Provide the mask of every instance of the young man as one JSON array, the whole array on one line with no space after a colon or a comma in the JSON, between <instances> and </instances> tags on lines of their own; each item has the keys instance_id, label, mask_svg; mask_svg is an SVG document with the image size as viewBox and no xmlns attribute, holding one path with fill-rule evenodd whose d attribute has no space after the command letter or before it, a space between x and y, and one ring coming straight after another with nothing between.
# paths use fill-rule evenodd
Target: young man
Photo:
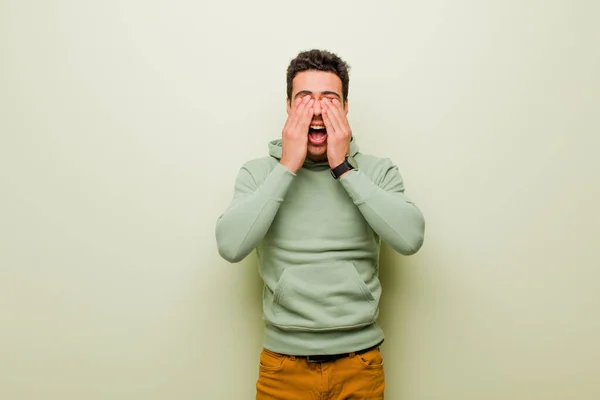
<instances>
[{"instance_id":1,"label":"young man","mask_svg":"<svg viewBox=\"0 0 600 400\"><path fill-rule=\"evenodd\" d=\"M398 169L390 160L361 153L347 120L349 76L347 64L336 55L326 51L312 50L298 54L287 69L287 120L280 139L269 142L269 156L246 162L240 169L232 202L217 221L216 236L220 256L231 262L239 262L256 249L260 274L264 281L263 300L263 317L265 324L264 347L260 357L256 399L383 399L385 380L380 346L385 337L376 322L381 291L378 275L379 250L382 239L400 254L412 255L423 245L425 224L423 214L404 194L404 184Z\"/></svg>"}]
</instances>

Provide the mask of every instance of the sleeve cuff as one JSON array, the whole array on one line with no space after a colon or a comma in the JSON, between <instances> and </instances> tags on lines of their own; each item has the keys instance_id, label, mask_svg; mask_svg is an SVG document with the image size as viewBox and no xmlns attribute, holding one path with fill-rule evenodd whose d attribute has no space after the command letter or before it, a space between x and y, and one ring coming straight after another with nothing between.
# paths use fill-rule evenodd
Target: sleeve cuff
<instances>
[{"instance_id":1,"label":"sleeve cuff","mask_svg":"<svg viewBox=\"0 0 600 400\"><path fill-rule=\"evenodd\" d=\"M291 171L278 162L276 165L259 188L260 192L267 197L279 202L282 202L285 195L291 183L296 175Z\"/></svg>"},{"instance_id":2,"label":"sleeve cuff","mask_svg":"<svg viewBox=\"0 0 600 400\"><path fill-rule=\"evenodd\" d=\"M339 179L339 181L347 192L357 207L369 200L379 189L368 177L359 170L351 170Z\"/></svg>"}]
</instances>

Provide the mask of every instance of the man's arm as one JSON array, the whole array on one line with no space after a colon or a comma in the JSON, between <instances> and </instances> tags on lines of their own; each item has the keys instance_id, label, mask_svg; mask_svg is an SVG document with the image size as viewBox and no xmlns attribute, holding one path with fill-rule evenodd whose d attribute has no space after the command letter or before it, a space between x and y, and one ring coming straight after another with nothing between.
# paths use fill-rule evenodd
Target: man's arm
<instances>
[{"instance_id":1,"label":"man's arm","mask_svg":"<svg viewBox=\"0 0 600 400\"><path fill-rule=\"evenodd\" d=\"M269 228L289 187L295 176L290 170L278 163L268 174L264 181L258 185L247 166L241 168L236 180L234 198L226 210L218 219L216 226L216 237L219 254L226 260L233 263L239 262L252 252L265 235Z\"/></svg>"},{"instance_id":2,"label":"man's arm","mask_svg":"<svg viewBox=\"0 0 600 400\"><path fill-rule=\"evenodd\" d=\"M247 165L241 168L236 181L234 199L226 211L218 219L216 229L216 236L219 254L230 262L238 262L242 260L255 249L267 232L296 173L302 166L307 154L308 130L314 111L313 106L314 102L309 95L296 98L293 107L288 111L288 116L282 132L282 156L280 162L272 169L259 185Z\"/></svg>"},{"instance_id":3,"label":"man's arm","mask_svg":"<svg viewBox=\"0 0 600 400\"><path fill-rule=\"evenodd\" d=\"M396 251L404 255L412 255L420 249L424 241L425 220L421 211L404 194L404 187L402 178L396 166L388 159L382 159L384 164L378 177L372 179L359 169L349 171L340 178L340 182L346 190L368 223L377 234Z\"/></svg>"},{"instance_id":4,"label":"man's arm","mask_svg":"<svg viewBox=\"0 0 600 400\"><path fill-rule=\"evenodd\" d=\"M423 244L425 224L424 217L420 211L404 194L404 187L402 179L396 166L388 159L382 159L383 165L378 166L380 171L372 180L359 169L350 171L340 176L340 181L371 227L380 237L398 252L404 255L410 255L416 253ZM322 113L328 136L327 154L331 168L334 168L342 162L345 156L349 154L352 131L346 118L347 107L336 100L330 101L325 98L322 102Z\"/></svg>"}]
</instances>

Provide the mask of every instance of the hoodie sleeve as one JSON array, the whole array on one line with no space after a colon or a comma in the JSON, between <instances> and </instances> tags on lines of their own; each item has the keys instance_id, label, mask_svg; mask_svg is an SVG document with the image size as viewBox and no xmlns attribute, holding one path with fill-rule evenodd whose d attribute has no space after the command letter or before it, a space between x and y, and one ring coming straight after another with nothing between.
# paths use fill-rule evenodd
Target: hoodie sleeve
<instances>
[{"instance_id":1,"label":"hoodie sleeve","mask_svg":"<svg viewBox=\"0 0 600 400\"><path fill-rule=\"evenodd\" d=\"M404 255L412 255L420 249L424 241L425 220L423 215L416 205L404 195L404 189L403 180L396 166L388 159L382 159L378 174L372 179L359 169L350 171L340 178L340 182L373 230L396 251Z\"/></svg>"},{"instance_id":2,"label":"hoodie sleeve","mask_svg":"<svg viewBox=\"0 0 600 400\"><path fill-rule=\"evenodd\" d=\"M258 183L247 163L240 170L236 180L233 200L223 214L219 216L216 225L216 237L219 254L226 260L233 263L240 262L255 249L268 230L292 181L296 175L278 162L273 169L268 173L262 182Z\"/></svg>"}]
</instances>

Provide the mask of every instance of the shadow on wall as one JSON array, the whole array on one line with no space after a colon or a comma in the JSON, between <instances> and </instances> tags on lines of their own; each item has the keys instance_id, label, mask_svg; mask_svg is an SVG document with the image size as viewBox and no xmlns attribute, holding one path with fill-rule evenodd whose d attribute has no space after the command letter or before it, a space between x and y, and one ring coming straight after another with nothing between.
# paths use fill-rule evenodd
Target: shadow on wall
<instances>
[{"instance_id":1,"label":"shadow on wall","mask_svg":"<svg viewBox=\"0 0 600 400\"><path fill-rule=\"evenodd\" d=\"M382 287L382 294L380 304L380 310L378 322L384 331L386 340L381 350L389 349L387 353L402 354L401 348L406 334L405 328L409 319L410 307L417 295L418 280L417 276L419 269L415 256L406 257L398 254L385 243L381 245L379 276Z\"/></svg>"}]
</instances>

